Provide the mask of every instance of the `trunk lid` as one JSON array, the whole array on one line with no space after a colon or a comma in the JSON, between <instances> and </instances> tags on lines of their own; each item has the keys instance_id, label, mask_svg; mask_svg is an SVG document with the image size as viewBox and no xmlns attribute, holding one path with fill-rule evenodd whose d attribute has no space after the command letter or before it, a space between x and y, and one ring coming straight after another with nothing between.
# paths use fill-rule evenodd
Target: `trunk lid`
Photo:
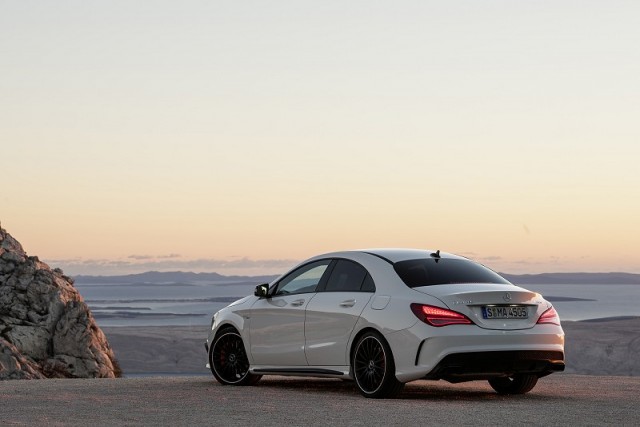
<instances>
[{"instance_id":1,"label":"trunk lid","mask_svg":"<svg viewBox=\"0 0 640 427\"><path fill-rule=\"evenodd\" d=\"M447 284L416 287L412 290L438 298L450 309L463 314L473 321L477 325L485 329L506 330L528 329L534 326L542 313L550 306L539 294L511 284ZM522 313L524 309L528 318L514 318L514 313ZM497 316L497 318L485 318L489 316ZM499 318L505 315L509 318Z\"/></svg>"}]
</instances>

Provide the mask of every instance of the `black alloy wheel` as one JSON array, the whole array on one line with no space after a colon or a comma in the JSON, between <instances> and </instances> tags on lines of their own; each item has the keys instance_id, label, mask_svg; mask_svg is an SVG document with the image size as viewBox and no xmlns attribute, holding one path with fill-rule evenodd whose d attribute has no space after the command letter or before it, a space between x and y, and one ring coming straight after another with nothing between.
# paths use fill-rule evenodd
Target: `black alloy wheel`
<instances>
[{"instance_id":1,"label":"black alloy wheel","mask_svg":"<svg viewBox=\"0 0 640 427\"><path fill-rule=\"evenodd\" d=\"M395 367L390 348L384 339L378 334L374 332L366 332L359 340L356 345L352 360L352 371L357 386L360 391L365 397L376 398L388 398L396 396L402 389L404 384L398 381L395 376Z\"/></svg>"},{"instance_id":2,"label":"black alloy wheel","mask_svg":"<svg viewBox=\"0 0 640 427\"><path fill-rule=\"evenodd\" d=\"M262 376L249 373L249 363L241 336L233 329L225 329L218 334L210 350L209 356L210 366L212 372L217 381L224 385L248 385L255 384Z\"/></svg>"},{"instance_id":3,"label":"black alloy wheel","mask_svg":"<svg viewBox=\"0 0 640 427\"><path fill-rule=\"evenodd\" d=\"M492 388L499 394L524 394L532 390L538 381L538 377L536 375L524 374L520 374L510 377L501 377L490 379L488 381Z\"/></svg>"}]
</instances>

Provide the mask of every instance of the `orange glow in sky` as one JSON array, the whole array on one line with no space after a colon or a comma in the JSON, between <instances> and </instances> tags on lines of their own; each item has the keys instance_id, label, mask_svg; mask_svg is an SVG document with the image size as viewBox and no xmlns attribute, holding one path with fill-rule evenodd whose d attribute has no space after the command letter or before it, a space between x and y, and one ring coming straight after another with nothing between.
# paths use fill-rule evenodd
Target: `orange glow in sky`
<instances>
[{"instance_id":1,"label":"orange glow in sky","mask_svg":"<svg viewBox=\"0 0 640 427\"><path fill-rule=\"evenodd\" d=\"M459 1L453 2L295 1L275 2L158 1L154 2L4 2L0 7L0 222L31 253L71 274L114 274L149 269L192 270L246 274L281 273L297 261L321 252L364 247L411 247L436 249L466 255L502 272L521 273L561 271L640 271L640 121L639 2L568 2Z\"/></svg>"}]
</instances>

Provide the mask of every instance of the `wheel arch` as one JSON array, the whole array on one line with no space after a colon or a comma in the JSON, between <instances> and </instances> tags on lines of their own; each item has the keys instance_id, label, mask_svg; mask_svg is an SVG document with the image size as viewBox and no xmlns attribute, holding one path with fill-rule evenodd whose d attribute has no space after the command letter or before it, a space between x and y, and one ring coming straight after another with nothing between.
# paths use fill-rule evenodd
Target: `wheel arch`
<instances>
[{"instance_id":1,"label":"wheel arch","mask_svg":"<svg viewBox=\"0 0 640 427\"><path fill-rule=\"evenodd\" d=\"M223 309L216 314L209 334L209 345L211 345L213 341L224 328L231 327L242 337L246 347L249 348L249 336L247 328L248 324L244 317L237 313L227 311Z\"/></svg>"},{"instance_id":2,"label":"wheel arch","mask_svg":"<svg viewBox=\"0 0 640 427\"><path fill-rule=\"evenodd\" d=\"M380 331L372 327L365 327L356 333L349 352L350 356L349 369L350 375L354 380L361 394L369 398L392 398L398 395L404 387L404 383L397 379L394 354L388 341ZM355 353L358 348L359 342L363 339L373 338L382 348L384 354L387 354L383 361L383 367L384 373L380 379L376 389L372 390L365 390L365 386L361 385L360 381L364 379L362 376L358 378L354 370L354 363ZM370 366L374 362L372 360L368 362ZM369 375L363 374L365 378ZM358 368L362 368L361 364ZM370 383L370 380L365 381Z\"/></svg>"},{"instance_id":3,"label":"wheel arch","mask_svg":"<svg viewBox=\"0 0 640 427\"><path fill-rule=\"evenodd\" d=\"M248 357L246 346L241 334L233 324L229 323L224 323L217 327L215 333L212 333L212 343L208 351L209 368L217 381L224 385L252 385L261 379L261 375L255 375L250 372L251 362ZM221 347L217 347L220 340L227 340L221 344ZM216 357L216 348L220 348ZM230 335L232 338L225 338ZM228 354L228 356L222 354Z\"/></svg>"},{"instance_id":4,"label":"wheel arch","mask_svg":"<svg viewBox=\"0 0 640 427\"><path fill-rule=\"evenodd\" d=\"M363 335L369 332L373 332L377 334L381 337L386 341L388 346L388 341L383 337L382 333L373 327L367 326L358 331L351 342L349 350L349 358L348 362L350 375L353 376L353 372L352 371L353 367L352 365L354 353L356 346L360 339ZM393 353L391 356L393 357Z\"/></svg>"},{"instance_id":5,"label":"wheel arch","mask_svg":"<svg viewBox=\"0 0 640 427\"><path fill-rule=\"evenodd\" d=\"M225 322L225 323L220 324L216 330L215 335L214 333L214 338L216 338L223 332L230 329L234 330L237 333L242 336L241 332L239 330L234 324L229 322Z\"/></svg>"},{"instance_id":6,"label":"wheel arch","mask_svg":"<svg viewBox=\"0 0 640 427\"><path fill-rule=\"evenodd\" d=\"M217 327L214 332L210 335L208 342L209 343L208 348L208 356L209 362L211 357L211 353L213 350L213 345L218 338L223 332L231 330L237 333L242 336L237 327L231 323L225 322Z\"/></svg>"},{"instance_id":7,"label":"wheel arch","mask_svg":"<svg viewBox=\"0 0 640 427\"><path fill-rule=\"evenodd\" d=\"M248 341L248 337L244 335L242 328L229 319L226 319L216 326L214 330L211 331L208 340L209 348L209 352L210 352L214 342L223 332L231 330L236 333L241 337L248 357L251 364L253 362L250 351L250 346Z\"/></svg>"}]
</instances>

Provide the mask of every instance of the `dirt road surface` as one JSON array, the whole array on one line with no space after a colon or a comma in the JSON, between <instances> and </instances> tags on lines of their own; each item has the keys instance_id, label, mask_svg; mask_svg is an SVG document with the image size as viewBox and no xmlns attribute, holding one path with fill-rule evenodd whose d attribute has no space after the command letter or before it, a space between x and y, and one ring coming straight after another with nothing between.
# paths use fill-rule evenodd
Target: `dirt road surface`
<instances>
[{"instance_id":1,"label":"dirt road surface","mask_svg":"<svg viewBox=\"0 0 640 427\"><path fill-rule=\"evenodd\" d=\"M493 392L485 381L454 385L443 382L418 381L408 384L400 397L392 400L365 399L358 394L353 384L332 379L305 379L286 377L265 377L258 385L251 387L220 386L209 376L163 377L148 378L9 381L0 382L0 424L6 425L191 425L295 426L340 425L513 425L640 425L640 377L605 377L556 374L542 379L531 393L523 396L501 396Z\"/></svg>"}]
</instances>

